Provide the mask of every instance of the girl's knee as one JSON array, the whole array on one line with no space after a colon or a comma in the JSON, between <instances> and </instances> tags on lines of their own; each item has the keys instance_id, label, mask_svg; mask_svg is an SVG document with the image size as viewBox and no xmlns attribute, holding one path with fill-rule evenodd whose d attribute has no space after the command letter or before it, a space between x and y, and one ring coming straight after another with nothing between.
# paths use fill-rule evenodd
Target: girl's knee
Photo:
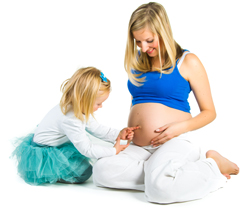
<instances>
[{"instance_id":1,"label":"girl's knee","mask_svg":"<svg viewBox=\"0 0 250 208\"><path fill-rule=\"evenodd\" d=\"M89 179L91 177L92 173L92 165L90 165L84 172L81 176L77 177L77 183L83 183Z\"/></svg>"},{"instance_id":2,"label":"girl's knee","mask_svg":"<svg viewBox=\"0 0 250 208\"><path fill-rule=\"evenodd\" d=\"M72 184L79 184L83 183L89 179L91 177L92 173L92 165L89 165L88 167L81 175L77 176L71 176L76 174L75 173L71 173L67 176L65 176L57 181L57 182L61 183Z\"/></svg>"}]
</instances>

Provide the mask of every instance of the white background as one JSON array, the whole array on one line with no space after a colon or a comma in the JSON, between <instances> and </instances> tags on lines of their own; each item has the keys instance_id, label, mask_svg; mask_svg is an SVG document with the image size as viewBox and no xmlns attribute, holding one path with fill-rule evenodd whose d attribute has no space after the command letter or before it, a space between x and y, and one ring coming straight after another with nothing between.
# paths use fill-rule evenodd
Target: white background
<instances>
[{"instance_id":1,"label":"white background","mask_svg":"<svg viewBox=\"0 0 250 208\"><path fill-rule=\"evenodd\" d=\"M94 206L127 207L131 205L149 207L158 205L146 202L143 192L98 188L93 185L92 178L83 185L67 185L61 184L37 186L30 186L17 176L15 165L9 157L13 149L11 142L13 138L21 136L31 131L41 120L50 109L59 102L61 95L60 86L63 81L68 78L80 67L94 66L102 70L112 83L112 91L109 98L104 104L103 108L97 111L96 116L99 122L121 129L127 125L127 120L131 99L126 86L127 78L123 65L128 23L131 14L140 4L149 2L144 0L123 1L107 0L103 1L51 0L36 1L32 0L0 0L0 63L1 131L1 198L0 203L2 207L15 207L21 205L27 207L85 207ZM168 13L175 39L182 47L188 49L199 57L206 69L210 82L213 97L217 112L217 117L215 121L207 126L192 133L193 140L205 150L214 149L238 164L241 170L240 174L232 177L224 188L209 195L203 199L185 203L175 203L169 207L222 207L233 206L248 207L250 203L248 199L249 195L249 127L250 88L249 79L249 36L249 22L250 18L248 1L220 1L178 0L174 1L159 0ZM199 111L192 93L190 97L191 112L194 117Z\"/></svg>"}]
</instances>

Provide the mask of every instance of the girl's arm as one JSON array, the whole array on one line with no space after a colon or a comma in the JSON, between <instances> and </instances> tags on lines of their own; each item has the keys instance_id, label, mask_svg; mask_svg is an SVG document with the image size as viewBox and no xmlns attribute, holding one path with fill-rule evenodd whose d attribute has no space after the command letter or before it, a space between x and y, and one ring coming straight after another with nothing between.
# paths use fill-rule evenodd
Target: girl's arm
<instances>
[{"instance_id":1,"label":"girl's arm","mask_svg":"<svg viewBox=\"0 0 250 208\"><path fill-rule=\"evenodd\" d=\"M214 105L212 98L210 87L208 79L207 74L204 67L196 55L192 54L187 54L181 66L181 73L184 78L189 82L194 94L200 109L200 113L196 116L190 119L185 121L167 124L156 130L156 132L163 132L158 137L154 138L151 142L151 144L157 146L183 133L198 129L208 124L213 121L216 117L216 113Z\"/></svg>"},{"instance_id":2,"label":"girl's arm","mask_svg":"<svg viewBox=\"0 0 250 208\"><path fill-rule=\"evenodd\" d=\"M86 125L86 131L92 135L98 138L108 142L114 143L120 132L120 130L103 125L99 123L90 115L89 119Z\"/></svg>"},{"instance_id":3,"label":"girl's arm","mask_svg":"<svg viewBox=\"0 0 250 208\"><path fill-rule=\"evenodd\" d=\"M115 147L108 147L92 143L86 134L85 129L85 124L81 121L78 119L74 117L70 118L65 118L62 123L61 127L64 132L64 133L73 144L76 148L81 154L86 156L86 157L98 159L104 157L112 156L116 154L117 154L117 148Z\"/></svg>"},{"instance_id":4,"label":"girl's arm","mask_svg":"<svg viewBox=\"0 0 250 208\"><path fill-rule=\"evenodd\" d=\"M114 128L108 127L104 125L100 124L91 116L90 116L89 120L87 123L86 127L86 131L92 135L98 138L108 142L114 143L117 139L119 136L119 139L126 140L131 140L133 139L134 131L135 130L141 127L137 126L138 127L127 127L121 130L121 131Z\"/></svg>"}]
</instances>

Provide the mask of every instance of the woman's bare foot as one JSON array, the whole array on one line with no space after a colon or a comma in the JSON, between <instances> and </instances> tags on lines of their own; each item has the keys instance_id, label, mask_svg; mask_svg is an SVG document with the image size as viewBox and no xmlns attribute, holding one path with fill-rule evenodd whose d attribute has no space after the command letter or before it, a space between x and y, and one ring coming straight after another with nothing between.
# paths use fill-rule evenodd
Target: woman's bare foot
<instances>
[{"instance_id":1,"label":"woman's bare foot","mask_svg":"<svg viewBox=\"0 0 250 208\"><path fill-rule=\"evenodd\" d=\"M229 175L237 175L239 172L239 167L234 163L230 161L224 157L222 156L217 152L213 150L209 150L206 154L206 158L210 158L214 159L218 166L222 174L229 179L232 177Z\"/></svg>"}]
</instances>

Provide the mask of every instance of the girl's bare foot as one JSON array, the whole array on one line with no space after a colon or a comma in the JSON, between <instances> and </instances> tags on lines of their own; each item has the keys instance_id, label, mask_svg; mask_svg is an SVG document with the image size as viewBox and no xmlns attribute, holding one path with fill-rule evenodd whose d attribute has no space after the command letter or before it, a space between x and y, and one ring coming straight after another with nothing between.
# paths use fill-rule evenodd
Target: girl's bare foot
<instances>
[{"instance_id":1,"label":"girl's bare foot","mask_svg":"<svg viewBox=\"0 0 250 208\"><path fill-rule=\"evenodd\" d=\"M222 174L229 179L232 177L229 175L237 175L239 172L239 167L234 163L230 161L224 157L222 156L217 152L213 150L209 150L206 154L206 158L210 158L214 159L218 166Z\"/></svg>"}]
</instances>

